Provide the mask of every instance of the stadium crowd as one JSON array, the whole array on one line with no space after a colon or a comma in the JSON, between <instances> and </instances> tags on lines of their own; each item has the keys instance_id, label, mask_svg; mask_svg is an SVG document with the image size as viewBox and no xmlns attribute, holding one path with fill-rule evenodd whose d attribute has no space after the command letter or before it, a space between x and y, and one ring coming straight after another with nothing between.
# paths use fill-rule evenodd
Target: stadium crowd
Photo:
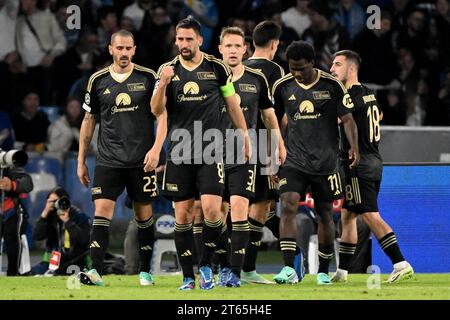
<instances>
[{"instance_id":1,"label":"stadium crowd","mask_svg":"<svg viewBox=\"0 0 450 320\"><path fill-rule=\"evenodd\" d=\"M111 34L122 28L135 34L137 49L134 62L155 70L178 53L174 44L174 27L178 21L191 14L202 23L203 51L219 56L217 46L221 29L225 26L238 26L244 29L250 44L253 27L265 18L282 24L282 36L275 60L288 71L285 50L292 41L302 39L312 43L317 53L316 67L328 71L331 65L333 52L344 49L353 49L362 56L361 81L376 90L384 116L381 124L411 126L450 125L450 0L379 0L375 1L355 0L326 1L316 0L279 1L275 0L239 0L225 1L203 0L186 1L130 0L115 1L111 0L0 0L0 85L4 89L0 103L0 141L4 149L12 148L14 140L23 142L27 151L62 151L77 150L77 136L83 114L80 106L89 76L111 62L107 47ZM373 3L381 8L380 29L368 29L366 8ZM74 4L81 8L81 29L69 29L66 23L71 14L67 7ZM38 106L58 106L61 117L52 123Z\"/></svg>"}]
</instances>

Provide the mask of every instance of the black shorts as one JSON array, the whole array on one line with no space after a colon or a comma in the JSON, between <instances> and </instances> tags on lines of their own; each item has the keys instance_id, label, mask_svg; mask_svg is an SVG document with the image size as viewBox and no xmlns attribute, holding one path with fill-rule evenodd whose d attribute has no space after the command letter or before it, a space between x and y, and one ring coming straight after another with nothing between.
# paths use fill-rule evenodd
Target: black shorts
<instances>
[{"instance_id":1,"label":"black shorts","mask_svg":"<svg viewBox=\"0 0 450 320\"><path fill-rule=\"evenodd\" d=\"M223 163L213 164L209 165L205 164L175 164L171 161L167 161L164 173L161 194L169 200L177 202L180 201L195 198L202 195L215 195L222 196L224 188L225 178L224 166Z\"/></svg>"},{"instance_id":2,"label":"black shorts","mask_svg":"<svg viewBox=\"0 0 450 320\"><path fill-rule=\"evenodd\" d=\"M93 186L91 191L93 200L100 199L107 199L115 201L123 191L125 187L129 196L133 201L146 203L156 199L158 195L157 178L155 172L144 172L143 167L131 168L117 168L101 166L96 166L94 176Z\"/></svg>"},{"instance_id":3,"label":"black shorts","mask_svg":"<svg viewBox=\"0 0 450 320\"><path fill-rule=\"evenodd\" d=\"M288 192L295 192L301 194L299 195L305 194L308 186L310 186L314 200L318 202L332 202L342 197L342 185L339 172L329 175L314 175L305 173L297 169L290 167L282 167L280 170L280 179L279 183L280 189L280 194Z\"/></svg>"},{"instance_id":4,"label":"black shorts","mask_svg":"<svg viewBox=\"0 0 450 320\"><path fill-rule=\"evenodd\" d=\"M256 170L255 194L253 200L252 198L252 203L256 203L264 201L271 200L278 201L279 197L279 193L278 184L272 181L268 175L261 174L261 167L257 165Z\"/></svg>"},{"instance_id":5,"label":"black shorts","mask_svg":"<svg viewBox=\"0 0 450 320\"><path fill-rule=\"evenodd\" d=\"M243 165L235 166L231 168L225 168L225 189L223 195L223 201L229 202L231 196L236 195L244 197L248 199L253 198L255 191L256 165L245 164Z\"/></svg>"},{"instance_id":6,"label":"black shorts","mask_svg":"<svg viewBox=\"0 0 450 320\"><path fill-rule=\"evenodd\" d=\"M345 170L345 193L344 202L342 207L353 213L360 214L368 212L378 212L378 195L380 190L381 180L372 181L358 177L352 174L352 172L348 170Z\"/></svg>"}]
</instances>

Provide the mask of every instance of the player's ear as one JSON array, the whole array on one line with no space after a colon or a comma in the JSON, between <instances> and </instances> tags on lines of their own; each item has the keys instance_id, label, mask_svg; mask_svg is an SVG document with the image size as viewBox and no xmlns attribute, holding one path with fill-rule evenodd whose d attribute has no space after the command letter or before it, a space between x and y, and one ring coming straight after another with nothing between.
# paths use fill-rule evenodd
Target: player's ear
<instances>
[{"instance_id":1,"label":"player's ear","mask_svg":"<svg viewBox=\"0 0 450 320\"><path fill-rule=\"evenodd\" d=\"M219 43L218 48L220 53L223 54L222 51L222 45L220 44Z\"/></svg>"},{"instance_id":2,"label":"player's ear","mask_svg":"<svg viewBox=\"0 0 450 320\"><path fill-rule=\"evenodd\" d=\"M199 47L201 47L203 43L203 38L200 34L198 37L198 41Z\"/></svg>"},{"instance_id":3,"label":"player's ear","mask_svg":"<svg viewBox=\"0 0 450 320\"><path fill-rule=\"evenodd\" d=\"M113 55L113 47L110 45L108 45L108 48L110 55Z\"/></svg>"}]
</instances>

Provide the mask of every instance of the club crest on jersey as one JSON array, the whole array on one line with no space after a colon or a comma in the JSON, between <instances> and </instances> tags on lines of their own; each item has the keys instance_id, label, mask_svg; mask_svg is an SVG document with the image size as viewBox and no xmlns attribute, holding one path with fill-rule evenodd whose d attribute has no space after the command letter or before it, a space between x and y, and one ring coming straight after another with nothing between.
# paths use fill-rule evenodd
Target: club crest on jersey
<instances>
[{"instance_id":1,"label":"club crest on jersey","mask_svg":"<svg viewBox=\"0 0 450 320\"><path fill-rule=\"evenodd\" d=\"M313 91L313 96L314 100L327 100L331 99L331 95L330 95L329 91Z\"/></svg>"},{"instance_id":2,"label":"club crest on jersey","mask_svg":"<svg viewBox=\"0 0 450 320\"><path fill-rule=\"evenodd\" d=\"M251 84L239 84L239 88L241 92L256 93L257 93L257 89L255 85Z\"/></svg>"},{"instance_id":3,"label":"club crest on jersey","mask_svg":"<svg viewBox=\"0 0 450 320\"><path fill-rule=\"evenodd\" d=\"M318 119L321 115L320 113L316 113L315 110L314 106L312 102L308 100L305 100L300 103L299 110L299 112L295 113L294 118L294 120L303 120L314 119Z\"/></svg>"},{"instance_id":4,"label":"club crest on jersey","mask_svg":"<svg viewBox=\"0 0 450 320\"><path fill-rule=\"evenodd\" d=\"M145 91L145 87L144 83L129 83L131 84L127 84L127 86L128 90L132 92L135 91Z\"/></svg>"},{"instance_id":5,"label":"club crest on jersey","mask_svg":"<svg viewBox=\"0 0 450 320\"><path fill-rule=\"evenodd\" d=\"M85 95L85 102L88 106L90 103L90 95L91 94L87 93Z\"/></svg>"},{"instance_id":6,"label":"club crest on jersey","mask_svg":"<svg viewBox=\"0 0 450 320\"><path fill-rule=\"evenodd\" d=\"M199 80L215 80L216 78L216 76L214 72L197 72L197 76Z\"/></svg>"},{"instance_id":7,"label":"club crest on jersey","mask_svg":"<svg viewBox=\"0 0 450 320\"><path fill-rule=\"evenodd\" d=\"M343 105L347 108L350 109L354 107L353 101L352 100L349 94L347 93L346 93L343 98L342 101Z\"/></svg>"}]
</instances>

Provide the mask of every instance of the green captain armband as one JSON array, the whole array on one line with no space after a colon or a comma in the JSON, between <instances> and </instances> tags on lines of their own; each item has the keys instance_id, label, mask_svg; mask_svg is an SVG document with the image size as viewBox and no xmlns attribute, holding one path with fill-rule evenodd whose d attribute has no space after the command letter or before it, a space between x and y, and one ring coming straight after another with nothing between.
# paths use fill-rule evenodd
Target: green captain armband
<instances>
[{"instance_id":1,"label":"green captain armband","mask_svg":"<svg viewBox=\"0 0 450 320\"><path fill-rule=\"evenodd\" d=\"M220 87L220 90L223 97L226 98L232 96L234 93L235 95L235 89L233 84L230 80L230 82L227 82L227 84L223 86Z\"/></svg>"}]
</instances>

